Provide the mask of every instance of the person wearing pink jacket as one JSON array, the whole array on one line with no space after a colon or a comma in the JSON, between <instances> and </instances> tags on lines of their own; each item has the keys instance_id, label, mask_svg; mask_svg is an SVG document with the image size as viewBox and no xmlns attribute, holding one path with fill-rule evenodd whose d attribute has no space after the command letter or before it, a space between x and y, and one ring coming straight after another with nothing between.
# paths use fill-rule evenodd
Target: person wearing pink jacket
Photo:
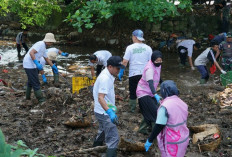
<instances>
[{"instance_id":1,"label":"person wearing pink jacket","mask_svg":"<svg viewBox=\"0 0 232 157\"><path fill-rule=\"evenodd\" d=\"M153 140L157 137L158 146L160 150L161 154L162 157L184 157L187 147L189 143L189 129L187 128L187 124L188 108L187 104L178 97L179 93L175 83L170 80L166 80L168 81L164 81L161 85L161 95L163 99L159 108L156 123L149 138L147 140L145 144L145 150L148 151L150 146L152 145Z\"/></svg>"}]
</instances>

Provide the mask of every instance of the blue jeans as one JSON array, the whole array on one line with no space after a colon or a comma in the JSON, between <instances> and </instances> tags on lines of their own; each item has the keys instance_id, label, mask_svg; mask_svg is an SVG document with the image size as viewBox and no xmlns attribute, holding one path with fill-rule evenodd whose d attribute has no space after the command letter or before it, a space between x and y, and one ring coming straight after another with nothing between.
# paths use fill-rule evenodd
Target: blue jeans
<instances>
[{"instance_id":1,"label":"blue jeans","mask_svg":"<svg viewBox=\"0 0 232 157\"><path fill-rule=\"evenodd\" d=\"M202 65L198 66L197 67L197 68L201 75L201 79L205 79L207 81L209 78L209 74L207 69L206 66Z\"/></svg>"}]
</instances>

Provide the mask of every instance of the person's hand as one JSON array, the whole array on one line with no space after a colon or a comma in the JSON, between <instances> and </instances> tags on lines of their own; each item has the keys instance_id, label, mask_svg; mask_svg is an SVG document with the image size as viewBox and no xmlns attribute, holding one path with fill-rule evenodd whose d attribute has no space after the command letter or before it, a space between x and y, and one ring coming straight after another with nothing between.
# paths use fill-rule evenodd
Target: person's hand
<instances>
[{"instance_id":1,"label":"person's hand","mask_svg":"<svg viewBox=\"0 0 232 157\"><path fill-rule=\"evenodd\" d=\"M68 57L69 55L70 54L66 52L62 52L61 55L62 56Z\"/></svg>"},{"instance_id":2,"label":"person's hand","mask_svg":"<svg viewBox=\"0 0 232 157\"><path fill-rule=\"evenodd\" d=\"M118 75L118 79L121 81L123 74L125 69L120 69L120 71Z\"/></svg>"},{"instance_id":3,"label":"person's hand","mask_svg":"<svg viewBox=\"0 0 232 157\"><path fill-rule=\"evenodd\" d=\"M57 73L58 75L58 70L56 66L54 65L56 64L53 64L52 69L56 75Z\"/></svg>"},{"instance_id":4,"label":"person's hand","mask_svg":"<svg viewBox=\"0 0 232 157\"><path fill-rule=\"evenodd\" d=\"M148 140L148 138L144 146L146 151L147 152L152 144L152 142L151 144Z\"/></svg>"},{"instance_id":5,"label":"person's hand","mask_svg":"<svg viewBox=\"0 0 232 157\"><path fill-rule=\"evenodd\" d=\"M195 70L195 66L194 68L192 65L191 70Z\"/></svg>"},{"instance_id":6,"label":"person's hand","mask_svg":"<svg viewBox=\"0 0 232 157\"><path fill-rule=\"evenodd\" d=\"M45 74L43 74L42 77L43 82L46 83L47 83L47 80Z\"/></svg>"},{"instance_id":7,"label":"person's hand","mask_svg":"<svg viewBox=\"0 0 232 157\"><path fill-rule=\"evenodd\" d=\"M157 101L158 104L161 98L158 94L155 94L154 97Z\"/></svg>"},{"instance_id":8,"label":"person's hand","mask_svg":"<svg viewBox=\"0 0 232 157\"><path fill-rule=\"evenodd\" d=\"M117 123L118 117L117 119L117 115L115 113L112 109L108 109L106 112L110 117L112 123Z\"/></svg>"},{"instance_id":9,"label":"person's hand","mask_svg":"<svg viewBox=\"0 0 232 157\"><path fill-rule=\"evenodd\" d=\"M86 76L91 80L93 79L92 75L90 74Z\"/></svg>"},{"instance_id":10,"label":"person's hand","mask_svg":"<svg viewBox=\"0 0 232 157\"><path fill-rule=\"evenodd\" d=\"M43 68L42 64L40 64L37 60L33 60L33 61L35 64L38 70L41 70L39 71L43 70Z\"/></svg>"},{"instance_id":11,"label":"person's hand","mask_svg":"<svg viewBox=\"0 0 232 157\"><path fill-rule=\"evenodd\" d=\"M223 74L226 74L227 72L223 70L221 70L222 75Z\"/></svg>"}]
</instances>

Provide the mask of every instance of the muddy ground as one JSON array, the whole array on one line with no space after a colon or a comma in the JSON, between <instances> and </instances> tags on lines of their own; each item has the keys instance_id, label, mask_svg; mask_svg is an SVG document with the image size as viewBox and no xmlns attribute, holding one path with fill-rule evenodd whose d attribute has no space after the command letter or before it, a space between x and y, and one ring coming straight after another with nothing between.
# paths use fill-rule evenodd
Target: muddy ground
<instances>
[{"instance_id":1,"label":"muddy ground","mask_svg":"<svg viewBox=\"0 0 232 157\"><path fill-rule=\"evenodd\" d=\"M93 98L91 93L87 88L82 90L79 95L70 93L70 85L65 81L72 82L70 77L64 78L60 77L60 87L56 88L52 83L52 78L48 78L49 86L42 86L43 92L47 99L46 103L39 105L33 93L30 100L25 100L25 87L27 78L21 63L8 66L0 66L0 78L6 81L10 88L5 87L0 83L0 127L5 136L7 143L14 144L17 140L22 140L32 149L39 148L38 152L46 155L63 156L71 157L78 156L102 156L104 153L95 151L85 154L78 154L76 150L92 147L93 140L97 132L98 124L93 114ZM191 139L186 156L217 156L228 157L232 155L232 116L231 112L227 113L222 113L218 104L213 102L209 97L210 93L216 93L223 90L223 86L217 85L213 86L202 86L192 87L190 92L185 88L180 89L180 96L189 106L188 126L192 126L209 123L218 125L221 132L222 141L216 150L212 152L200 152L198 146L192 144ZM128 81L126 76L123 77L125 81L119 82L117 79L115 87L116 93L121 96L124 100L117 100L116 103L118 110L119 123L118 128L120 136L133 141L145 142L148 136L137 132L142 116L137 105L136 113L129 113L128 98ZM63 124L69 119L74 116L77 120L89 114L92 116L91 126L84 128L69 127ZM118 156L135 156L139 157L146 156L161 156L155 143L148 152L126 152L119 149ZM3 69L7 69L8 72L3 72ZM192 132L190 137L192 139Z\"/></svg>"}]
</instances>

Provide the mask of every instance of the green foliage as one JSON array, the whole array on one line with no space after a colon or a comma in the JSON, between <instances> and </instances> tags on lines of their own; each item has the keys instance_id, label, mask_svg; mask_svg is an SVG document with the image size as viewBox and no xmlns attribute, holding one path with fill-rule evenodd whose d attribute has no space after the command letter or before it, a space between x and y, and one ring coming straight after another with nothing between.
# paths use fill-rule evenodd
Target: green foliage
<instances>
[{"instance_id":1,"label":"green foliage","mask_svg":"<svg viewBox=\"0 0 232 157\"><path fill-rule=\"evenodd\" d=\"M73 27L78 29L79 32L82 32L82 27L84 24L85 28L89 29L93 27L95 23L100 23L106 19L111 18L109 17L113 16L111 6L112 5L103 0L95 0L93 1L88 1L79 9L78 9L72 16L70 12L68 16L64 21L69 22Z\"/></svg>"},{"instance_id":2,"label":"green foliage","mask_svg":"<svg viewBox=\"0 0 232 157\"><path fill-rule=\"evenodd\" d=\"M100 23L108 19L113 16L118 16L116 15L122 14L134 21L144 21L154 23L152 22L157 22L162 20L166 17L173 17L179 15L178 9L185 10L191 10L191 0L179 0L180 3L177 5L175 5L173 0L168 1L166 0L94 0L92 1L83 1L79 7L74 14L70 13L64 21L68 22L71 25L75 28L77 28L79 32L82 32L82 28L84 27L88 29L92 28L96 23ZM76 2L78 1L73 1Z\"/></svg>"},{"instance_id":3,"label":"green foliage","mask_svg":"<svg viewBox=\"0 0 232 157\"><path fill-rule=\"evenodd\" d=\"M1 0L0 5L0 6L3 10L0 11L1 14L4 15L9 12L12 12L18 15L20 19L20 23L22 24L22 28L26 28L27 25L36 25L40 26L44 25L47 19L51 14L53 10L59 11L60 12L61 11L60 7L57 3L57 0L35 0L37 1L31 0Z\"/></svg>"},{"instance_id":4,"label":"green foliage","mask_svg":"<svg viewBox=\"0 0 232 157\"><path fill-rule=\"evenodd\" d=\"M29 149L27 145L21 140L17 141L17 146L13 146L8 144L5 142L5 138L0 128L0 157L21 157L19 156L24 155L28 157L37 157L42 156L40 157L45 157L45 155L41 154L37 154L38 148L37 148L33 150Z\"/></svg>"}]
</instances>

